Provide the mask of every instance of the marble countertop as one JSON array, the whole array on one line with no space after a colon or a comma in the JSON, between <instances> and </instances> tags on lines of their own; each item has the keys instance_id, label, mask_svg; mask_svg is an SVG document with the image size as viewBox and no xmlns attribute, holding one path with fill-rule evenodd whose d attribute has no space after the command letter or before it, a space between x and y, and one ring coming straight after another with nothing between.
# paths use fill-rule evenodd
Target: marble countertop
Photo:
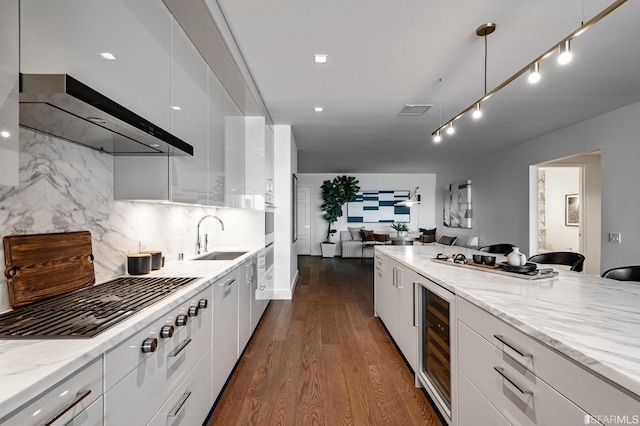
<instances>
[{"instance_id":1,"label":"marble countertop","mask_svg":"<svg viewBox=\"0 0 640 426\"><path fill-rule=\"evenodd\" d=\"M556 280L532 281L438 263L431 260L439 253L464 253L467 257L478 252L453 246L376 246L376 250L389 256L463 298L510 324L526 334L551 347L590 370L640 396L640 285L636 283L622 282L570 271L560 270ZM499 255L497 261L505 261Z\"/></svg>"},{"instance_id":2,"label":"marble countertop","mask_svg":"<svg viewBox=\"0 0 640 426\"><path fill-rule=\"evenodd\" d=\"M19 339L0 339L0 420L4 417L61 380L106 352L182 303L262 250L264 247L224 247L214 251L248 251L245 255L230 261L197 261L189 260L168 262L165 267L146 276L183 277L202 277L196 281L159 302L146 308L128 319L121 322L95 337L88 339L59 339L41 340Z\"/></svg>"}]
</instances>

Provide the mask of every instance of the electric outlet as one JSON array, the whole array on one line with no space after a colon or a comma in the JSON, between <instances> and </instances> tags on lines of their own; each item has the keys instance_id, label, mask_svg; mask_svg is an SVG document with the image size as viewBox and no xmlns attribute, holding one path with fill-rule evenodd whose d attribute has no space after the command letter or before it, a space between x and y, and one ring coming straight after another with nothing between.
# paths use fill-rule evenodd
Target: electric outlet
<instances>
[{"instance_id":1,"label":"electric outlet","mask_svg":"<svg viewBox=\"0 0 640 426\"><path fill-rule=\"evenodd\" d=\"M139 243L139 252L143 252L148 250L148 241L146 240L140 240Z\"/></svg>"},{"instance_id":2,"label":"electric outlet","mask_svg":"<svg viewBox=\"0 0 640 426\"><path fill-rule=\"evenodd\" d=\"M621 243L621 234L619 233L609 233L609 242L614 243Z\"/></svg>"}]
</instances>

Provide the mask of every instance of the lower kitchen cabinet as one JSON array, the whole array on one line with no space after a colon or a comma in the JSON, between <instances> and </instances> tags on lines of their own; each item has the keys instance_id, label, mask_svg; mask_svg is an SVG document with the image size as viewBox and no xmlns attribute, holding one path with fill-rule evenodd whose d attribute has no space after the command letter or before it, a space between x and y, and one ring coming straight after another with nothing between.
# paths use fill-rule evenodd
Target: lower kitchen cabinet
<instances>
[{"instance_id":1,"label":"lower kitchen cabinet","mask_svg":"<svg viewBox=\"0 0 640 426\"><path fill-rule=\"evenodd\" d=\"M149 426L172 426L179 425L190 426L203 424L207 417L212 404L212 390L211 381L206 379L212 377L212 363L211 361L212 351L208 350L191 372L167 400L149 424Z\"/></svg>"},{"instance_id":2,"label":"lower kitchen cabinet","mask_svg":"<svg viewBox=\"0 0 640 426\"><path fill-rule=\"evenodd\" d=\"M258 283L257 273L252 282L251 293L251 306L250 321L251 333L254 332L269 302L269 300L259 297L265 288L273 288L273 272L270 272L262 283Z\"/></svg>"},{"instance_id":3,"label":"lower kitchen cabinet","mask_svg":"<svg viewBox=\"0 0 640 426\"><path fill-rule=\"evenodd\" d=\"M55 424L92 425L102 424L102 391L103 371L102 357L99 358L53 387L15 413L8 417L0 420L0 424L4 426L18 426L47 424L54 419L59 418ZM87 412L90 407L91 411Z\"/></svg>"},{"instance_id":4,"label":"lower kitchen cabinet","mask_svg":"<svg viewBox=\"0 0 640 426\"><path fill-rule=\"evenodd\" d=\"M460 406L458 413L458 426L478 426L482 424L493 426L510 426L510 424L474 385L469 380L462 372L458 377L459 381L458 388L459 395L458 400L463 402Z\"/></svg>"},{"instance_id":5,"label":"lower kitchen cabinet","mask_svg":"<svg viewBox=\"0 0 640 426\"><path fill-rule=\"evenodd\" d=\"M239 313L238 317L239 321L238 326L238 358L242 354L250 338L253 331L251 324L251 305L253 282L255 278L254 267L255 269L255 259L251 259L240 266L238 270L239 286Z\"/></svg>"},{"instance_id":6,"label":"lower kitchen cabinet","mask_svg":"<svg viewBox=\"0 0 640 426\"><path fill-rule=\"evenodd\" d=\"M238 358L238 313L239 293L238 268L234 270L215 282L213 286L213 369L213 398L217 398L234 367Z\"/></svg>"},{"instance_id":7,"label":"lower kitchen cabinet","mask_svg":"<svg viewBox=\"0 0 640 426\"><path fill-rule=\"evenodd\" d=\"M112 426L147 424L158 412L211 347L213 310L209 303L212 299L212 288L208 287L165 315L154 324L142 330L104 355L105 375L105 426ZM163 335L164 327L173 327L172 335ZM210 384L212 376L201 375L200 379ZM199 309L200 301L207 301ZM210 409L203 410L205 417ZM148 345L155 340L155 345Z\"/></svg>"}]
</instances>

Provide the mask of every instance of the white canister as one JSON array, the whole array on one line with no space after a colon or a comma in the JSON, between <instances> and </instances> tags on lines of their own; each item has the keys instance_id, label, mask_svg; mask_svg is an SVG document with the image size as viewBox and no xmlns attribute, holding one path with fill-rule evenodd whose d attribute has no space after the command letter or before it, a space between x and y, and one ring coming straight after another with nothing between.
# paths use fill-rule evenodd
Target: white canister
<instances>
[{"instance_id":1,"label":"white canister","mask_svg":"<svg viewBox=\"0 0 640 426\"><path fill-rule=\"evenodd\" d=\"M518 247L514 247L512 251L507 256L507 263L512 266L523 266L527 263L527 259L525 255L524 254L520 252Z\"/></svg>"}]
</instances>

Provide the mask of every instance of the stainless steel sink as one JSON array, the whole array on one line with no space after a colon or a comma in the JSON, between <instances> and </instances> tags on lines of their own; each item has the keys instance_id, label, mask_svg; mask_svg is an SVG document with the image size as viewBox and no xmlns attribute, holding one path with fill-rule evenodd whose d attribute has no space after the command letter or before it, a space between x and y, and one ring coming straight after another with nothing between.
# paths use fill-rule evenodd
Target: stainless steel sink
<instances>
[{"instance_id":1,"label":"stainless steel sink","mask_svg":"<svg viewBox=\"0 0 640 426\"><path fill-rule=\"evenodd\" d=\"M207 253L196 258L193 260L233 260L247 253L246 251L244 252L213 252Z\"/></svg>"}]
</instances>

